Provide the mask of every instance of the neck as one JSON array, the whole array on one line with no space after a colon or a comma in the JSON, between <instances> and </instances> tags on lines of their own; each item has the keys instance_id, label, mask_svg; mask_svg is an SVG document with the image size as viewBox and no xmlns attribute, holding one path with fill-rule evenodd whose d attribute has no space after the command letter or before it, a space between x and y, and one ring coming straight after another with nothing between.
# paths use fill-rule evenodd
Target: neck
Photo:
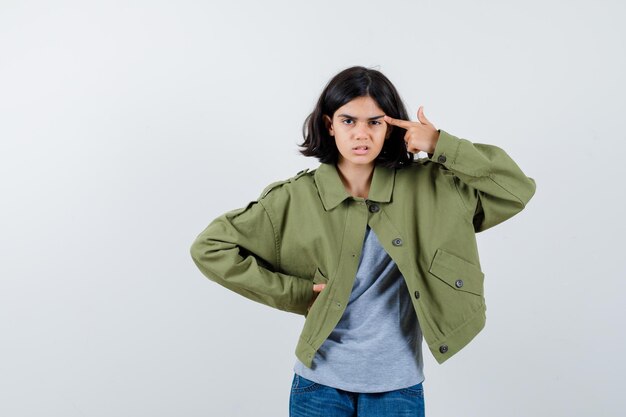
<instances>
[{"instance_id":1,"label":"neck","mask_svg":"<svg viewBox=\"0 0 626 417\"><path fill-rule=\"evenodd\" d=\"M340 164L338 163L336 166L342 181L348 193L354 197L368 198L368 196L374 169L374 164L361 165L350 164L352 165Z\"/></svg>"}]
</instances>

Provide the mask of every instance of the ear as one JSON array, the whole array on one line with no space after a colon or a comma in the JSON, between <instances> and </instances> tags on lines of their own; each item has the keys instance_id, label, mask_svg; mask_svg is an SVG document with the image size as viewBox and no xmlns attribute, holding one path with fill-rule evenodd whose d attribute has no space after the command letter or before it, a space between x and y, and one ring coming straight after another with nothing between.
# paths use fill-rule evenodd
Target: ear
<instances>
[{"instance_id":1,"label":"ear","mask_svg":"<svg viewBox=\"0 0 626 417\"><path fill-rule=\"evenodd\" d=\"M328 131L331 136L334 136L334 130L332 126L332 119L327 115L323 115L324 122L326 127Z\"/></svg>"}]
</instances>

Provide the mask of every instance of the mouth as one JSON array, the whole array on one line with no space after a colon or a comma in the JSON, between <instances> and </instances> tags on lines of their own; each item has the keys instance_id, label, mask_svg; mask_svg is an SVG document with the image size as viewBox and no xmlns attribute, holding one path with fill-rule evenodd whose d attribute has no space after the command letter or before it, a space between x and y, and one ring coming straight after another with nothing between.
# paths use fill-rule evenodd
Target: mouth
<instances>
[{"instance_id":1,"label":"mouth","mask_svg":"<svg viewBox=\"0 0 626 417\"><path fill-rule=\"evenodd\" d=\"M352 150L353 154L358 155L365 155L369 153L369 146L365 145L361 145L359 146L353 147Z\"/></svg>"}]
</instances>

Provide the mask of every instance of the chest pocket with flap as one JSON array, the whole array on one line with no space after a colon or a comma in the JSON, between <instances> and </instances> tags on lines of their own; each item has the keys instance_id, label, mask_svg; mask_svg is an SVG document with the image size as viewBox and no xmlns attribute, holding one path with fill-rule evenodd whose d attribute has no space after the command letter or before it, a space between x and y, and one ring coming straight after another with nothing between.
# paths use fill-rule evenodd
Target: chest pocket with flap
<instances>
[{"instance_id":1,"label":"chest pocket with flap","mask_svg":"<svg viewBox=\"0 0 626 417\"><path fill-rule=\"evenodd\" d=\"M431 265L428 271L454 289L482 296L483 290L484 274L479 267L449 252L439 248L436 252Z\"/></svg>"}]
</instances>

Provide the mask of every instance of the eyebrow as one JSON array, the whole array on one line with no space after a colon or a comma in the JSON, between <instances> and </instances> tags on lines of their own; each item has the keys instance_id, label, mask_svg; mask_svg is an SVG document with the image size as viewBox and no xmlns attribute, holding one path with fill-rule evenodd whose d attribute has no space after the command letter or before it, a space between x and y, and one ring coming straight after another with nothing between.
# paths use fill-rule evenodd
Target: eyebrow
<instances>
[{"instance_id":1,"label":"eyebrow","mask_svg":"<svg viewBox=\"0 0 626 417\"><path fill-rule=\"evenodd\" d=\"M340 114L336 117L344 117L352 119L354 119L358 120L359 119L355 117L347 114ZM373 120L378 119L384 117L384 115L378 115L380 116L376 116L368 118L368 120Z\"/></svg>"}]
</instances>

